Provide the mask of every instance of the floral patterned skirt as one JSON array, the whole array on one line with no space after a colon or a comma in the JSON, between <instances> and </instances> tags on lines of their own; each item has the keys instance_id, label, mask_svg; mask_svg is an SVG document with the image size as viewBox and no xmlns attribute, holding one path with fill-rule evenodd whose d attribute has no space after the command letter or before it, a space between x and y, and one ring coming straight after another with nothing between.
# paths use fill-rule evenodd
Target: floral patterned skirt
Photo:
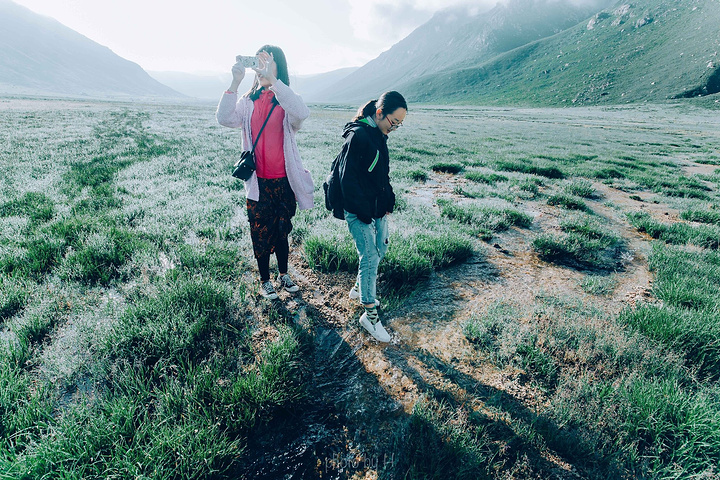
<instances>
[{"instance_id":1,"label":"floral patterned skirt","mask_svg":"<svg viewBox=\"0 0 720 480\"><path fill-rule=\"evenodd\" d=\"M291 218L296 214L296 201L294 193L286 177L275 179L266 179L258 178L259 188L259 201L247 200L247 209L254 254L256 258L268 255L274 252L278 241L287 237L292 230Z\"/></svg>"}]
</instances>

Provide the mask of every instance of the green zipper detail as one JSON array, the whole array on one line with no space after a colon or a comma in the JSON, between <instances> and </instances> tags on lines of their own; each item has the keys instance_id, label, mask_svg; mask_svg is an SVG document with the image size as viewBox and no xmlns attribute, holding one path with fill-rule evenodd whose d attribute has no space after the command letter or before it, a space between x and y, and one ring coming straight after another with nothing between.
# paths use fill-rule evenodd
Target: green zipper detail
<instances>
[{"instance_id":1,"label":"green zipper detail","mask_svg":"<svg viewBox=\"0 0 720 480\"><path fill-rule=\"evenodd\" d=\"M379 151L378 151L375 158L373 162L370 166L368 170L368 172L372 172L376 165L377 165L379 158Z\"/></svg>"},{"instance_id":2,"label":"green zipper detail","mask_svg":"<svg viewBox=\"0 0 720 480\"><path fill-rule=\"evenodd\" d=\"M379 151L378 151L375 158L373 162L370 166L368 170L368 172L372 172L375 167L376 166L379 159ZM358 121L369 125L371 125L370 124L367 119L368 118L363 118Z\"/></svg>"}]
</instances>

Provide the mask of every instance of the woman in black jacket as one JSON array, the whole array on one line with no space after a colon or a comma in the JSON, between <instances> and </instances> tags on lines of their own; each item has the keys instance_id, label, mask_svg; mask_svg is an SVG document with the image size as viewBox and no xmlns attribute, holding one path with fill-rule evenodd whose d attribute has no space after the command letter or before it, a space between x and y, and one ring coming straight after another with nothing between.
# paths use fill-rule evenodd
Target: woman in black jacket
<instances>
[{"instance_id":1,"label":"woman in black jacket","mask_svg":"<svg viewBox=\"0 0 720 480\"><path fill-rule=\"evenodd\" d=\"M346 125L343 135L345 142L339 157L339 174L345 218L359 254L359 265L356 283L349 293L350 298L360 298L365 310L360 319L361 324L376 340L389 343L390 337L380 321L377 310L376 285L378 266L387 251L388 237L387 215L394 210L395 197L389 178L389 157L387 145L387 135L401 126L407 112L407 104L401 93L390 91L382 94L378 100L373 100L361 107L353 121Z\"/></svg>"}]
</instances>

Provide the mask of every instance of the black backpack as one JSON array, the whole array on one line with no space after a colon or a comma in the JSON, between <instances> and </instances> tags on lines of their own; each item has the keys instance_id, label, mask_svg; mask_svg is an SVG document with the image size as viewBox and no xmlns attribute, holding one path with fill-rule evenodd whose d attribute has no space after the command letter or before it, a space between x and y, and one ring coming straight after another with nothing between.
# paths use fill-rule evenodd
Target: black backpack
<instances>
[{"instance_id":1,"label":"black backpack","mask_svg":"<svg viewBox=\"0 0 720 480\"><path fill-rule=\"evenodd\" d=\"M339 171L339 167L341 154L339 154L333 161L331 165L331 170L324 183L323 182L323 187L325 198L325 205L328 211L332 211L335 218L345 220L343 202Z\"/></svg>"}]
</instances>

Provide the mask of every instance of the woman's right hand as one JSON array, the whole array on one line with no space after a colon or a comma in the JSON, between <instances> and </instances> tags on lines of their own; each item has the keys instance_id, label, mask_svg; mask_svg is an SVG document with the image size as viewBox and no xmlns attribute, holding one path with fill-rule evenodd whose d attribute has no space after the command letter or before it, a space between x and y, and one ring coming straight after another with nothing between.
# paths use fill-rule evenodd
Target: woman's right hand
<instances>
[{"instance_id":1,"label":"woman's right hand","mask_svg":"<svg viewBox=\"0 0 720 480\"><path fill-rule=\"evenodd\" d=\"M245 68L242 64L238 62L232 67L231 71L233 78L230 89L232 91L237 91L237 90L245 75Z\"/></svg>"},{"instance_id":2,"label":"woman's right hand","mask_svg":"<svg viewBox=\"0 0 720 480\"><path fill-rule=\"evenodd\" d=\"M231 70L233 75L233 80L238 82L238 84L244 79L245 73L245 67L239 62L234 65L233 66Z\"/></svg>"}]
</instances>

